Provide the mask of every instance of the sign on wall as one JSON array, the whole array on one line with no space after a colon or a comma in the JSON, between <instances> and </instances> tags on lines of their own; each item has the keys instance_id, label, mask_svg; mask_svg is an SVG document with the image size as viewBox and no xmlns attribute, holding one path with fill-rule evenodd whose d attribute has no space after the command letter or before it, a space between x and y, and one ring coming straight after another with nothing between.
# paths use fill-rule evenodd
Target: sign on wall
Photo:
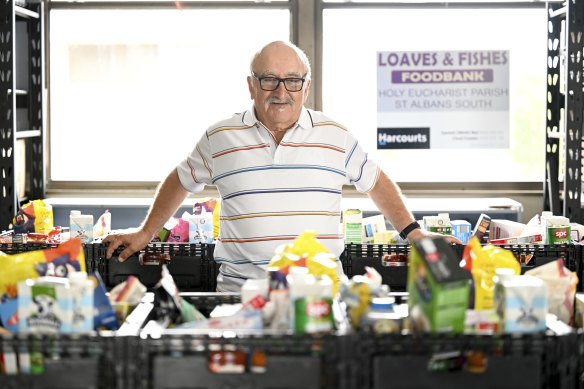
<instances>
[{"instance_id":1,"label":"sign on wall","mask_svg":"<svg viewBox=\"0 0 584 389\"><path fill-rule=\"evenodd\" d=\"M378 118L377 144L380 149L509 148L509 51L497 51L377 52Z\"/></svg>"}]
</instances>

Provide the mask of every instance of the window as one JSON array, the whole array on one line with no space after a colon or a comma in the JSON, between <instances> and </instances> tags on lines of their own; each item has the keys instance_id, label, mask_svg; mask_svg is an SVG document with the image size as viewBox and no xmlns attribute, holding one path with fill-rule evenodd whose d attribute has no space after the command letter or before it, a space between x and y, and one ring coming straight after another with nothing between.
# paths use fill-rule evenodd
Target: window
<instances>
[{"instance_id":1,"label":"window","mask_svg":"<svg viewBox=\"0 0 584 389\"><path fill-rule=\"evenodd\" d=\"M52 9L50 13L50 178L53 183L66 181L129 182L158 182L191 151L199 137L208 126L230 114L248 109L251 103L246 81L252 54L265 42L290 39L290 11L285 4L280 7L221 9L136 9Z\"/></svg>"},{"instance_id":2,"label":"window","mask_svg":"<svg viewBox=\"0 0 584 389\"><path fill-rule=\"evenodd\" d=\"M543 182L545 162L546 58L547 24L545 7L501 7L471 8L412 5L410 7L376 8L340 7L323 10L323 40L322 91L323 111L349 128L395 180L401 182ZM472 50L508 50L510 54L509 77L509 148L483 149L377 150L377 51L449 51Z\"/></svg>"}]
</instances>

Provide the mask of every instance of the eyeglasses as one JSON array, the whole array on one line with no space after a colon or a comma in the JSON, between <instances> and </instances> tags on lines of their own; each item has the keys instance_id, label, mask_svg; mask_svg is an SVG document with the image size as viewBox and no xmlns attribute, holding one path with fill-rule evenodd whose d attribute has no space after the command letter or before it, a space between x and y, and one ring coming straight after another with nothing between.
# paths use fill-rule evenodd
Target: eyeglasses
<instances>
[{"instance_id":1,"label":"eyeglasses","mask_svg":"<svg viewBox=\"0 0 584 389\"><path fill-rule=\"evenodd\" d=\"M276 90L279 86L281 82L283 82L286 90L290 92L297 92L301 90L305 81L305 78L297 78L293 77L287 78L281 78L270 76L263 77L259 77L254 73L251 75L258 80L260 84L261 89L265 91L272 91Z\"/></svg>"}]
</instances>

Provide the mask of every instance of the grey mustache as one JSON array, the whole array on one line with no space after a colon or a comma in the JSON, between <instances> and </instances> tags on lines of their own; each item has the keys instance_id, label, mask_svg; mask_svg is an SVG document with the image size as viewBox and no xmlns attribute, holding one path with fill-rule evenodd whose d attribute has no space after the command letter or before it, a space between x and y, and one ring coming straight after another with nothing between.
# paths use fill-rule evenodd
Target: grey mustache
<instances>
[{"instance_id":1,"label":"grey mustache","mask_svg":"<svg viewBox=\"0 0 584 389\"><path fill-rule=\"evenodd\" d=\"M272 103L283 104L288 104L292 105L294 102L295 101L289 98L280 99L275 97L272 97L267 99L267 103L272 104Z\"/></svg>"}]
</instances>

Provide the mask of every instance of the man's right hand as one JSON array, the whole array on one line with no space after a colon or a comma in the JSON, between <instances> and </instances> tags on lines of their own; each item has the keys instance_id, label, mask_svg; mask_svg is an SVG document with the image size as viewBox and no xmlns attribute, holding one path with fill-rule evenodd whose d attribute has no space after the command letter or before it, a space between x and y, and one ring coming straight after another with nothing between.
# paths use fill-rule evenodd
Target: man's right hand
<instances>
[{"instance_id":1,"label":"man's right hand","mask_svg":"<svg viewBox=\"0 0 584 389\"><path fill-rule=\"evenodd\" d=\"M147 246L152 239L152 235L141 229L134 232L120 233L111 234L104 238L102 242L108 245L106 253L106 258L110 260L114 252L119 246L125 246L125 249L119 254L118 258L121 263L133 254Z\"/></svg>"}]
</instances>

